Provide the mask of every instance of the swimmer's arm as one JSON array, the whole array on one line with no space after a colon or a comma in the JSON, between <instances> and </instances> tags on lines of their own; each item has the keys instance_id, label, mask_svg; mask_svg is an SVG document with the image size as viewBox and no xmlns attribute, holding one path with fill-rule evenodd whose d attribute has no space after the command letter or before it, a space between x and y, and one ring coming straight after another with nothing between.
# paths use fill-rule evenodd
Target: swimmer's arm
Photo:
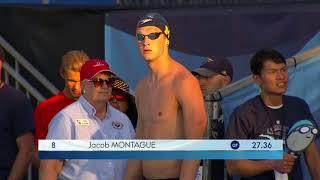
<instances>
[{"instance_id":1,"label":"swimmer's arm","mask_svg":"<svg viewBox=\"0 0 320 180\"><path fill-rule=\"evenodd\" d=\"M184 122L184 139L202 139L205 133L206 126L207 122L206 114L203 99L198 82L192 75L182 80L181 82L177 83L177 98L182 110ZM199 166L200 160L183 160L182 163L180 175L180 180L190 179L194 180L196 176Z\"/></svg>"},{"instance_id":2,"label":"swimmer's arm","mask_svg":"<svg viewBox=\"0 0 320 180\"><path fill-rule=\"evenodd\" d=\"M138 180L142 179L142 161L140 160L129 160L127 166L125 177L125 180ZM136 135L135 139L143 139L143 123L140 117L138 112L138 116L136 130ZM136 90L136 106L139 113L139 97L140 91L141 91L139 87L141 87L141 83L138 83Z\"/></svg>"},{"instance_id":3,"label":"swimmer's arm","mask_svg":"<svg viewBox=\"0 0 320 180\"><path fill-rule=\"evenodd\" d=\"M138 180L142 179L142 170L141 166L142 168L141 160L129 160L128 163L125 176L125 180Z\"/></svg>"},{"instance_id":4,"label":"swimmer's arm","mask_svg":"<svg viewBox=\"0 0 320 180\"><path fill-rule=\"evenodd\" d=\"M319 164L320 160L320 153L315 143L316 142L312 142L309 147L305 150L304 155L306 161L308 166L309 171L312 177L312 179L320 179L320 168Z\"/></svg>"},{"instance_id":5,"label":"swimmer's arm","mask_svg":"<svg viewBox=\"0 0 320 180\"><path fill-rule=\"evenodd\" d=\"M127 166L125 177L125 180L140 180L142 177L142 161L140 160L129 160ZM134 139L142 139L143 135L143 129L141 120L138 118L136 130L136 138Z\"/></svg>"}]
</instances>

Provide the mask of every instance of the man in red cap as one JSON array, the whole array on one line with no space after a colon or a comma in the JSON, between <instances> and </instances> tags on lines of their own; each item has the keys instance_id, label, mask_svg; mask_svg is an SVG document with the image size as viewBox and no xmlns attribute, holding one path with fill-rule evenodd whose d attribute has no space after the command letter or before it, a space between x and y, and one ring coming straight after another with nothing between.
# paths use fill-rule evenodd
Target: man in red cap
<instances>
[{"instance_id":1,"label":"man in red cap","mask_svg":"<svg viewBox=\"0 0 320 180\"><path fill-rule=\"evenodd\" d=\"M206 128L206 116L203 99L197 79L183 66L170 57L169 52L169 44L170 32L167 21L159 13L149 13L141 18L138 22L136 32L138 48L148 66L150 71L146 77L138 83L135 91L138 114L138 120L136 130L137 134L136 139L202 139ZM175 179L185 180L187 179L194 180L196 176L199 165L199 161L195 160L145 160L141 161L130 161L126 176L127 179Z\"/></svg>"},{"instance_id":2,"label":"man in red cap","mask_svg":"<svg viewBox=\"0 0 320 180\"><path fill-rule=\"evenodd\" d=\"M232 80L233 76L233 69L232 65L227 58L221 57L215 57L213 58L206 58L203 64L198 68L194 69L191 73L197 78L199 82L200 88L204 97L215 92L216 91L230 84ZM210 131L205 135L210 139L224 139L224 122L221 107L217 106L219 108L218 113L218 117L213 119L208 119L210 126L211 124ZM212 179L224 179L224 160L211 160L209 166ZM206 112L209 113L211 112Z\"/></svg>"},{"instance_id":3,"label":"man in red cap","mask_svg":"<svg viewBox=\"0 0 320 180\"><path fill-rule=\"evenodd\" d=\"M68 106L58 113L53 119L50 124L47 139L132 139L135 133L132 125L128 117L108 104L108 100L111 95L113 80L110 76L113 74L110 70L108 65L104 60L94 59L85 62L80 71L80 76L82 92L82 96L74 103ZM40 166L40 180L61 179L92 180L105 179L122 180L124 177L124 172L126 165L126 160L102 160L71 159L67 160L42 160Z\"/></svg>"}]
</instances>

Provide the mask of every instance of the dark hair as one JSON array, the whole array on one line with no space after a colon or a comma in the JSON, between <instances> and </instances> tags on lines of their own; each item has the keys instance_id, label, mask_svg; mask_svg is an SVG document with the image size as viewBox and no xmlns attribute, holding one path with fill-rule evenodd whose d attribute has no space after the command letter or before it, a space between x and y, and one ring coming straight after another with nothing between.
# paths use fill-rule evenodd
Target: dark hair
<instances>
[{"instance_id":1,"label":"dark hair","mask_svg":"<svg viewBox=\"0 0 320 180\"><path fill-rule=\"evenodd\" d=\"M124 89L127 87L123 86L127 84L123 81L120 82L124 82L126 84L121 84L119 83L120 81L117 81L119 82L115 85L114 83L114 86L117 86L112 88L113 93L118 94L124 96L126 100L128 105L128 109L124 113L127 115L131 122L134 128L136 127L138 115L136 106L135 101L135 97L128 92L124 91L123 88ZM118 88L116 87L120 87Z\"/></svg>"},{"instance_id":2,"label":"dark hair","mask_svg":"<svg viewBox=\"0 0 320 180\"><path fill-rule=\"evenodd\" d=\"M4 61L5 59L5 53L2 47L0 45L0 61Z\"/></svg>"},{"instance_id":3,"label":"dark hair","mask_svg":"<svg viewBox=\"0 0 320 180\"><path fill-rule=\"evenodd\" d=\"M281 53L273 49L269 48L265 48L265 49L260 50L254 54L250 61L250 66L252 74L257 75L259 75L260 74L264 64L267 61L271 61L277 64L281 64L282 63L286 64L286 60L285 59Z\"/></svg>"}]
</instances>

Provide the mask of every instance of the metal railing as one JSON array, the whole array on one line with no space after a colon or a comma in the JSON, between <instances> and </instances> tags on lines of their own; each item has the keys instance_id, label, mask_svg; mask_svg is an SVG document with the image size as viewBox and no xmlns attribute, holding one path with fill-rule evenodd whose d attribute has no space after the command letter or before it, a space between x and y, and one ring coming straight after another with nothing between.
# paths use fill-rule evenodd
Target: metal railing
<instances>
[{"instance_id":1,"label":"metal railing","mask_svg":"<svg viewBox=\"0 0 320 180\"><path fill-rule=\"evenodd\" d=\"M251 75L248 76L223 88L218 91L214 92L214 96L221 96L221 98L225 97L240 89L241 89L250 85L253 83L253 80ZM302 53L296 55L287 59L286 58L287 66L290 67L295 66L300 63L310 59L311 58L320 55L320 46L317 46L313 48Z\"/></svg>"},{"instance_id":2,"label":"metal railing","mask_svg":"<svg viewBox=\"0 0 320 180\"><path fill-rule=\"evenodd\" d=\"M13 65L14 63L14 67L12 67L9 63L5 62L3 66L4 72L4 79L7 84L10 84L9 77L10 75L14 80L14 86L18 89L20 89L20 87L24 88L26 90L26 94L30 99L30 95L35 98L38 102L40 102L45 99L43 95L39 92L39 90L31 85L27 79L20 74L20 68L23 67L32 77L33 78L43 85L50 93L55 94L58 92L58 89L44 76L35 68L19 53L1 36L0 37L0 45L12 56L14 60Z\"/></svg>"}]
</instances>

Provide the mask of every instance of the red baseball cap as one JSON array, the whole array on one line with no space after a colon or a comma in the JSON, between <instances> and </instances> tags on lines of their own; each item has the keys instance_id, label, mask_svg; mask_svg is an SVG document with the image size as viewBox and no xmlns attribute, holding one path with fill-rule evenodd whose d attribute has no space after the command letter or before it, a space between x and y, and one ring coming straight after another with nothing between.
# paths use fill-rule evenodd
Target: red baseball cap
<instances>
[{"instance_id":1,"label":"red baseball cap","mask_svg":"<svg viewBox=\"0 0 320 180\"><path fill-rule=\"evenodd\" d=\"M91 59L87 61L86 61L81 68L80 75L80 79L81 81L85 80L89 80L93 78L96 75L101 72L109 72L113 74L114 74L110 69L108 63L107 65L106 61L99 59Z\"/></svg>"}]
</instances>

